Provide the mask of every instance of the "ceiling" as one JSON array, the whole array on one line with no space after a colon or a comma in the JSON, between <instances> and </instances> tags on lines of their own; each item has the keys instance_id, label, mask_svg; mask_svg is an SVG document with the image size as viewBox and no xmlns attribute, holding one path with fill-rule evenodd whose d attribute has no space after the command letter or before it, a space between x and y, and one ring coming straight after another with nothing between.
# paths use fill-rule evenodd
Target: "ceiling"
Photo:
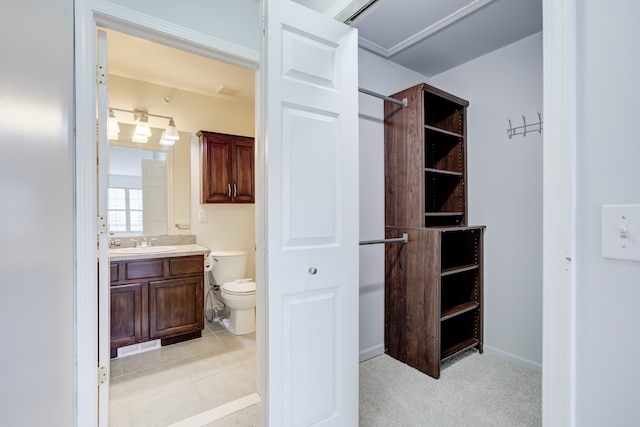
<instances>
[{"instance_id":1,"label":"ceiling","mask_svg":"<svg viewBox=\"0 0 640 427\"><path fill-rule=\"evenodd\" d=\"M362 6L370 5L350 23L359 30L359 44L363 48L426 76L431 77L542 30L542 0L335 0L331 3L324 0L298 0L299 3L345 20ZM255 102L255 72L112 31L108 31L108 59L109 73L147 82L206 95ZM220 88L240 90L233 96L220 92Z\"/></svg>"},{"instance_id":2,"label":"ceiling","mask_svg":"<svg viewBox=\"0 0 640 427\"><path fill-rule=\"evenodd\" d=\"M542 0L375 0L367 9L354 19L351 25L359 29L359 43L361 47L412 70L429 77L436 75L500 48L542 31Z\"/></svg>"}]
</instances>

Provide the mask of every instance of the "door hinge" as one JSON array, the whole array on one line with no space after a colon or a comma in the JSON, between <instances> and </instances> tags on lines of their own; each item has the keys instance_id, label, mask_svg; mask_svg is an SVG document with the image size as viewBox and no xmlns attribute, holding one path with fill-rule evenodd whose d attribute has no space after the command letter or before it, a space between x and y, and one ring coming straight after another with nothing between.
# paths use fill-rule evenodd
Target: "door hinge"
<instances>
[{"instance_id":1,"label":"door hinge","mask_svg":"<svg viewBox=\"0 0 640 427\"><path fill-rule=\"evenodd\" d=\"M107 230L107 223L106 218L102 216L98 216L97 219L97 234L99 235L106 234Z\"/></svg>"},{"instance_id":2,"label":"door hinge","mask_svg":"<svg viewBox=\"0 0 640 427\"><path fill-rule=\"evenodd\" d=\"M108 371L106 367L101 365L99 366L98 367L98 383L99 385L103 384L107 381L107 377Z\"/></svg>"},{"instance_id":3,"label":"door hinge","mask_svg":"<svg viewBox=\"0 0 640 427\"><path fill-rule=\"evenodd\" d=\"M99 84L105 84L106 82L106 75L105 68L101 65L97 64L96 67L96 83Z\"/></svg>"},{"instance_id":4,"label":"door hinge","mask_svg":"<svg viewBox=\"0 0 640 427\"><path fill-rule=\"evenodd\" d=\"M262 31L264 35L266 31L266 16L263 15L262 18Z\"/></svg>"}]
</instances>

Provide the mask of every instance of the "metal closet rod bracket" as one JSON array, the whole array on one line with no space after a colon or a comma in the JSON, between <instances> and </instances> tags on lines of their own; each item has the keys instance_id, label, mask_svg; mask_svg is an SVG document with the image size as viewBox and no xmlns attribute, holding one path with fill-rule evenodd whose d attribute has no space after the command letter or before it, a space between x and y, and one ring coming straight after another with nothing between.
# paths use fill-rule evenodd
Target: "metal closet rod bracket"
<instances>
[{"instance_id":1,"label":"metal closet rod bracket","mask_svg":"<svg viewBox=\"0 0 640 427\"><path fill-rule=\"evenodd\" d=\"M408 234L404 232L401 238L393 238L376 240L360 241L359 244L362 245L378 244L397 243L408 243Z\"/></svg>"},{"instance_id":2,"label":"metal closet rod bracket","mask_svg":"<svg viewBox=\"0 0 640 427\"><path fill-rule=\"evenodd\" d=\"M400 100L380 94L363 88L358 88L359 92L373 96L400 105L404 108L408 106L408 102L407 98L402 98L404 99Z\"/></svg>"}]
</instances>

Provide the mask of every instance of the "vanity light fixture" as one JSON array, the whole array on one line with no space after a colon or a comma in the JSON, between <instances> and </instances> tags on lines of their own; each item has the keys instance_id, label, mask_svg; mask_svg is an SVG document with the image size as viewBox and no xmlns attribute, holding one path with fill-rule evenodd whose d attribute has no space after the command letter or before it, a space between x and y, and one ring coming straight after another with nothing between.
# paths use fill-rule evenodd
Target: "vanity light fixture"
<instances>
[{"instance_id":1,"label":"vanity light fixture","mask_svg":"<svg viewBox=\"0 0 640 427\"><path fill-rule=\"evenodd\" d=\"M177 129L174 122L173 118L170 118L169 123L169 124L166 129L163 133L163 138L161 138L161 142L164 139L169 140L176 141L180 139Z\"/></svg>"},{"instance_id":2,"label":"vanity light fixture","mask_svg":"<svg viewBox=\"0 0 640 427\"><path fill-rule=\"evenodd\" d=\"M160 139L159 144L165 146L172 146L175 144L176 140L170 139L166 136L167 131L163 131Z\"/></svg>"},{"instance_id":3,"label":"vanity light fixture","mask_svg":"<svg viewBox=\"0 0 640 427\"><path fill-rule=\"evenodd\" d=\"M120 128L116 118L113 110L111 109L109 110L108 125L108 139L113 140L117 140L119 137Z\"/></svg>"},{"instance_id":4,"label":"vanity light fixture","mask_svg":"<svg viewBox=\"0 0 640 427\"><path fill-rule=\"evenodd\" d=\"M139 110L128 110L116 108L110 108L109 121L109 139L118 139L117 133L112 133L112 120L115 125L113 129L118 126L114 111L130 113L134 114L135 119L137 116L136 127L131 141L138 143L147 143L148 139L151 135L151 131L148 122L149 116L167 119L170 121L164 132L159 144L163 145L170 146L180 139L175 123L172 117L153 114ZM110 138L113 134L116 138Z\"/></svg>"},{"instance_id":5,"label":"vanity light fixture","mask_svg":"<svg viewBox=\"0 0 640 427\"><path fill-rule=\"evenodd\" d=\"M141 114L136 126L132 140L134 142L141 142L146 143L151 135L151 131L148 122L148 115Z\"/></svg>"}]
</instances>

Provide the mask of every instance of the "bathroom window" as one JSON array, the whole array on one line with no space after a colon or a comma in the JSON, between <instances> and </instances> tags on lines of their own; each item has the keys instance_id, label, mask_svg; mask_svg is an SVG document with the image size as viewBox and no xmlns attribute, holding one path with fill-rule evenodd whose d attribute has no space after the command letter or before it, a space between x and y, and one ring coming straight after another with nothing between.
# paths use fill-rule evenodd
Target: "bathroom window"
<instances>
[{"instance_id":1,"label":"bathroom window","mask_svg":"<svg viewBox=\"0 0 640 427\"><path fill-rule=\"evenodd\" d=\"M129 232L142 232L143 228L143 222L142 211L143 207L142 200L142 190L137 188L128 188L110 187L108 194L108 220L110 232L124 233Z\"/></svg>"}]
</instances>

